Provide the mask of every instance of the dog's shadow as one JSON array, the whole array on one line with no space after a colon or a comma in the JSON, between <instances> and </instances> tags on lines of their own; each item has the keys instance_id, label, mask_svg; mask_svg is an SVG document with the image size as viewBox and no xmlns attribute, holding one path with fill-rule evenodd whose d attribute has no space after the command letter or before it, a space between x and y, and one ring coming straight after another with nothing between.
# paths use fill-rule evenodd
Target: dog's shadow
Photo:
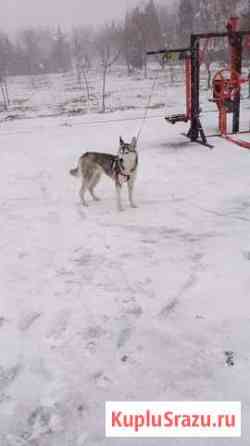
<instances>
[{"instance_id":1,"label":"dog's shadow","mask_svg":"<svg viewBox=\"0 0 250 446\"><path fill-rule=\"evenodd\" d=\"M76 207L77 213L82 220L85 220L92 217L96 218L97 217L103 217L108 215L112 213L112 211L117 213L117 209L116 208L115 203L112 202L112 206L111 208L110 200L107 198L103 198L97 202L93 200L89 200L88 205L89 206L85 206L80 202L76 203Z\"/></svg>"},{"instance_id":2,"label":"dog's shadow","mask_svg":"<svg viewBox=\"0 0 250 446\"><path fill-rule=\"evenodd\" d=\"M175 151L184 150L189 148L190 150L190 141L186 140L183 141L175 142L162 143L158 146L162 149L169 151Z\"/></svg>"}]
</instances>

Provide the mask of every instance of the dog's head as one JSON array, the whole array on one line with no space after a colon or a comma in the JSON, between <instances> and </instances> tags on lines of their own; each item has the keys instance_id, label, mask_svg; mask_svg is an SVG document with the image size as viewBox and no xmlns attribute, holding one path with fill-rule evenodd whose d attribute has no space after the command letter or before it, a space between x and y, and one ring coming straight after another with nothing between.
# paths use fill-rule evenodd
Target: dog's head
<instances>
[{"instance_id":1,"label":"dog's head","mask_svg":"<svg viewBox=\"0 0 250 446\"><path fill-rule=\"evenodd\" d=\"M121 159L122 158L132 152L135 152L136 150L137 141L135 137L133 137L130 143L125 143L122 138L123 137L120 137L120 141L118 155Z\"/></svg>"}]
</instances>

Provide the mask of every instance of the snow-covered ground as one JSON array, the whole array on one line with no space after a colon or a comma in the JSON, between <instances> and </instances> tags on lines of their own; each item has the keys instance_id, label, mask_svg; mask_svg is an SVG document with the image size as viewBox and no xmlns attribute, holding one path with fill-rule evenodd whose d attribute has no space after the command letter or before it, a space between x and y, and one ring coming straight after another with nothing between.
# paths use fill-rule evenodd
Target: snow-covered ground
<instances>
[{"instance_id":1,"label":"snow-covered ground","mask_svg":"<svg viewBox=\"0 0 250 446\"><path fill-rule=\"evenodd\" d=\"M89 209L81 207L78 196L79 182L67 173L75 165L80 154L86 150L116 152L120 134L128 141L136 132L141 122L130 120L138 115L138 110L75 117L41 118L8 122L1 125L0 140L1 263L0 268L0 446L56 446L163 445L190 446L197 445L248 446L250 442L250 302L250 152L217 138L211 139L213 150L188 142L180 133L186 130L186 124L167 125L161 117L148 120L139 142L140 165L135 197L139 207L133 210L128 207L124 190L125 211L117 214L113 186L109 179L103 179L98 188L101 203L90 202ZM241 400L243 404L243 437L238 440L109 440L104 438L104 404L106 400ZM203 118L211 130L215 129L216 118L212 113ZM234 365L227 364L227 351L232 352ZM171 91L172 99L179 103L178 91ZM152 109L151 117L158 112Z\"/></svg>"}]
</instances>

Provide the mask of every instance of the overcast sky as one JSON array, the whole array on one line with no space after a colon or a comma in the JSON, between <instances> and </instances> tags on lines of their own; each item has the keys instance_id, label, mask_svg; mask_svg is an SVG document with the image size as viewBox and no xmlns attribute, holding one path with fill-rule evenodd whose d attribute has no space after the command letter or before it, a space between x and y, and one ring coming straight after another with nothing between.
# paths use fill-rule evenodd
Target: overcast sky
<instances>
[{"instance_id":1,"label":"overcast sky","mask_svg":"<svg viewBox=\"0 0 250 446\"><path fill-rule=\"evenodd\" d=\"M134 6L142 1L130 0L0 0L0 30L9 31L13 32L20 28L28 26L47 25L62 25L65 29L69 29L75 24L97 24L104 23L112 19L124 16L127 7ZM164 0L164 3L173 3L174 0Z\"/></svg>"}]
</instances>

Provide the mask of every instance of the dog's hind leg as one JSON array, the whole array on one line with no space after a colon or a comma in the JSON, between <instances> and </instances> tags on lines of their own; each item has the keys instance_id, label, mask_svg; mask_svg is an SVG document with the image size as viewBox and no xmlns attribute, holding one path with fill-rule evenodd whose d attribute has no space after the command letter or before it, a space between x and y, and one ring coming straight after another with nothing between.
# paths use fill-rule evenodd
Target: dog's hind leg
<instances>
[{"instance_id":1,"label":"dog's hind leg","mask_svg":"<svg viewBox=\"0 0 250 446\"><path fill-rule=\"evenodd\" d=\"M133 194L135 178L135 175L131 175L129 179L127 184L128 186L128 194L130 206L133 208L136 208L137 206L134 201L133 198Z\"/></svg>"},{"instance_id":2,"label":"dog's hind leg","mask_svg":"<svg viewBox=\"0 0 250 446\"><path fill-rule=\"evenodd\" d=\"M100 198L94 193L94 189L98 183L100 179L101 175L101 172L98 172L94 174L93 177L90 182L88 188L90 193L92 197L95 201L100 201Z\"/></svg>"},{"instance_id":3,"label":"dog's hind leg","mask_svg":"<svg viewBox=\"0 0 250 446\"><path fill-rule=\"evenodd\" d=\"M82 181L82 185L79 193L81 200L81 201L84 206L88 206L88 205L85 199L85 193L87 189L87 183L86 179L83 178Z\"/></svg>"}]
</instances>

